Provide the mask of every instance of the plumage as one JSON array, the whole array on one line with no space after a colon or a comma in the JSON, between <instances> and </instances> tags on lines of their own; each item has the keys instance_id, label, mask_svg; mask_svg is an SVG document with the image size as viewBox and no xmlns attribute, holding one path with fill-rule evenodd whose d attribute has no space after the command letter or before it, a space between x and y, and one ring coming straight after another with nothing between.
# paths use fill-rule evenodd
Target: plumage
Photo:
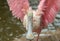
<instances>
[{"instance_id":1,"label":"plumage","mask_svg":"<svg viewBox=\"0 0 60 41\"><path fill-rule=\"evenodd\" d=\"M43 7L47 6L46 7L45 10L42 10L44 13L41 18L42 24L40 25L44 26L47 26L48 24L53 22L55 18L56 15L60 9L60 5L58 4L60 4L60 0L45 0L45 4L44 2ZM44 0L40 0L42 1ZM43 9L44 9L45 8L43 8Z\"/></svg>"},{"instance_id":2,"label":"plumage","mask_svg":"<svg viewBox=\"0 0 60 41\"><path fill-rule=\"evenodd\" d=\"M11 12L12 10L12 15L17 18L22 20L23 21L24 16L26 13L29 7L29 3L28 0L7 0L10 10Z\"/></svg>"},{"instance_id":3,"label":"plumage","mask_svg":"<svg viewBox=\"0 0 60 41\"><path fill-rule=\"evenodd\" d=\"M28 9L31 7L29 4L28 0L7 0L10 10L12 11L12 14L14 17L16 17L19 19L23 22L24 27L26 27L27 25L26 24L29 23L31 20L29 22L27 22L28 21L28 19L30 19L30 18L28 18L28 16L27 15L29 14L29 12L33 14L33 20L32 21L33 21L33 29L28 27L26 28L29 31L28 29L31 29L39 34L40 34L40 33L43 27L47 26L49 23L52 23L54 21L56 15L60 9L60 0L40 0L40 2L39 5L37 6L38 7L37 10L33 10L31 9L31 10ZM31 15L30 17L32 17ZM37 41L39 40L37 39ZM33 11L31 12L31 11ZM30 24L29 25L30 26ZM28 18L28 19L27 19ZM32 19L32 18L31 18ZM31 32L30 32L31 33ZM39 36L39 35L38 36Z\"/></svg>"}]
</instances>

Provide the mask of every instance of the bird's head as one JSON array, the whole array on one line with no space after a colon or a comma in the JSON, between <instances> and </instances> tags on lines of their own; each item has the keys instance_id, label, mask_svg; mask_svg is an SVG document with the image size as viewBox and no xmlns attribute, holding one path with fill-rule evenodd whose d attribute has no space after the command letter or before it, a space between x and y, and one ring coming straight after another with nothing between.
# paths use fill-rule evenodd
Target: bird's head
<instances>
[{"instance_id":1,"label":"bird's head","mask_svg":"<svg viewBox=\"0 0 60 41\"><path fill-rule=\"evenodd\" d=\"M27 15L29 18L33 18L33 11L31 7L28 9Z\"/></svg>"}]
</instances>

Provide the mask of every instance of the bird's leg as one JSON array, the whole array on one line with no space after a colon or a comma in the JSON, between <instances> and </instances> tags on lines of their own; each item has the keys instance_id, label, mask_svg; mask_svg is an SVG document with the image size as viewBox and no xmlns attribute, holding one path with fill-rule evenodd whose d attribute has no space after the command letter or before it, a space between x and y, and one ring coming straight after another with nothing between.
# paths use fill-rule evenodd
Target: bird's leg
<instances>
[{"instance_id":1,"label":"bird's leg","mask_svg":"<svg viewBox=\"0 0 60 41\"><path fill-rule=\"evenodd\" d=\"M40 32L41 34L42 27L39 27L37 31L38 37L37 35L37 40L35 41L38 41L39 37Z\"/></svg>"},{"instance_id":2,"label":"bird's leg","mask_svg":"<svg viewBox=\"0 0 60 41\"><path fill-rule=\"evenodd\" d=\"M39 37L39 35L38 33L37 40L38 41Z\"/></svg>"},{"instance_id":3,"label":"bird's leg","mask_svg":"<svg viewBox=\"0 0 60 41\"><path fill-rule=\"evenodd\" d=\"M40 33L41 33L41 29L39 34L38 32L37 40L35 41L38 41Z\"/></svg>"}]
</instances>

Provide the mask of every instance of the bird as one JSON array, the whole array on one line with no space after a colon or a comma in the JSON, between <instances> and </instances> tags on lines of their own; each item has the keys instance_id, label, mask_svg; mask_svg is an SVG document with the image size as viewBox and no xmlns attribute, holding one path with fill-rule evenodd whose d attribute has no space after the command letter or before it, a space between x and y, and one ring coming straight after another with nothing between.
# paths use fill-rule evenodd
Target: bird
<instances>
[{"instance_id":1,"label":"bird","mask_svg":"<svg viewBox=\"0 0 60 41\"><path fill-rule=\"evenodd\" d=\"M55 17L60 9L60 5L58 4L60 4L60 0L39 0L39 3L36 10L33 10L29 3L29 0L7 0L7 1L10 11L12 11L12 15L18 19L20 19L27 31L26 38L31 40L32 39L34 38L33 32L36 32L38 34L37 39L37 41L38 41L39 35L40 34L42 29L46 27L47 27L48 24L53 22L55 18Z\"/></svg>"}]
</instances>

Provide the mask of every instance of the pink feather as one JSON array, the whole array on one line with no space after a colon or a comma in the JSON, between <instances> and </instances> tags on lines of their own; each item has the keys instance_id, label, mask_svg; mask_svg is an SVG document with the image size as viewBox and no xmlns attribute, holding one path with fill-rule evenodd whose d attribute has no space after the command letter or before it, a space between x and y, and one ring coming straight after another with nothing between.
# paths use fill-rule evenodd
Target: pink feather
<instances>
[{"instance_id":1,"label":"pink feather","mask_svg":"<svg viewBox=\"0 0 60 41\"><path fill-rule=\"evenodd\" d=\"M29 7L29 3L28 0L7 0L9 6L11 11L12 11L12 15L19 19L23 20L24 16L26 13Z\"/></svg>"},{"instance_id":2,"label":"pink feather","mask_svg":"<svg viewBox=\"0 0 60 41\"><path fill-rule=\"evenodd\" d=\"M47 26L48 24L53 22L58 11L59 11L60 7L59 3L60 5L60 0L42 0L40 1L41 5L40 3L38 9L39 9L43 11L44 13L41 18L41 25L43 26ZM46 8L43 7L47 6L46 7ZM40 9L40 8L41 8L42 9ZM44 9L45 9L45 10L44 11Z\"/></svg>"}]
</instances>

